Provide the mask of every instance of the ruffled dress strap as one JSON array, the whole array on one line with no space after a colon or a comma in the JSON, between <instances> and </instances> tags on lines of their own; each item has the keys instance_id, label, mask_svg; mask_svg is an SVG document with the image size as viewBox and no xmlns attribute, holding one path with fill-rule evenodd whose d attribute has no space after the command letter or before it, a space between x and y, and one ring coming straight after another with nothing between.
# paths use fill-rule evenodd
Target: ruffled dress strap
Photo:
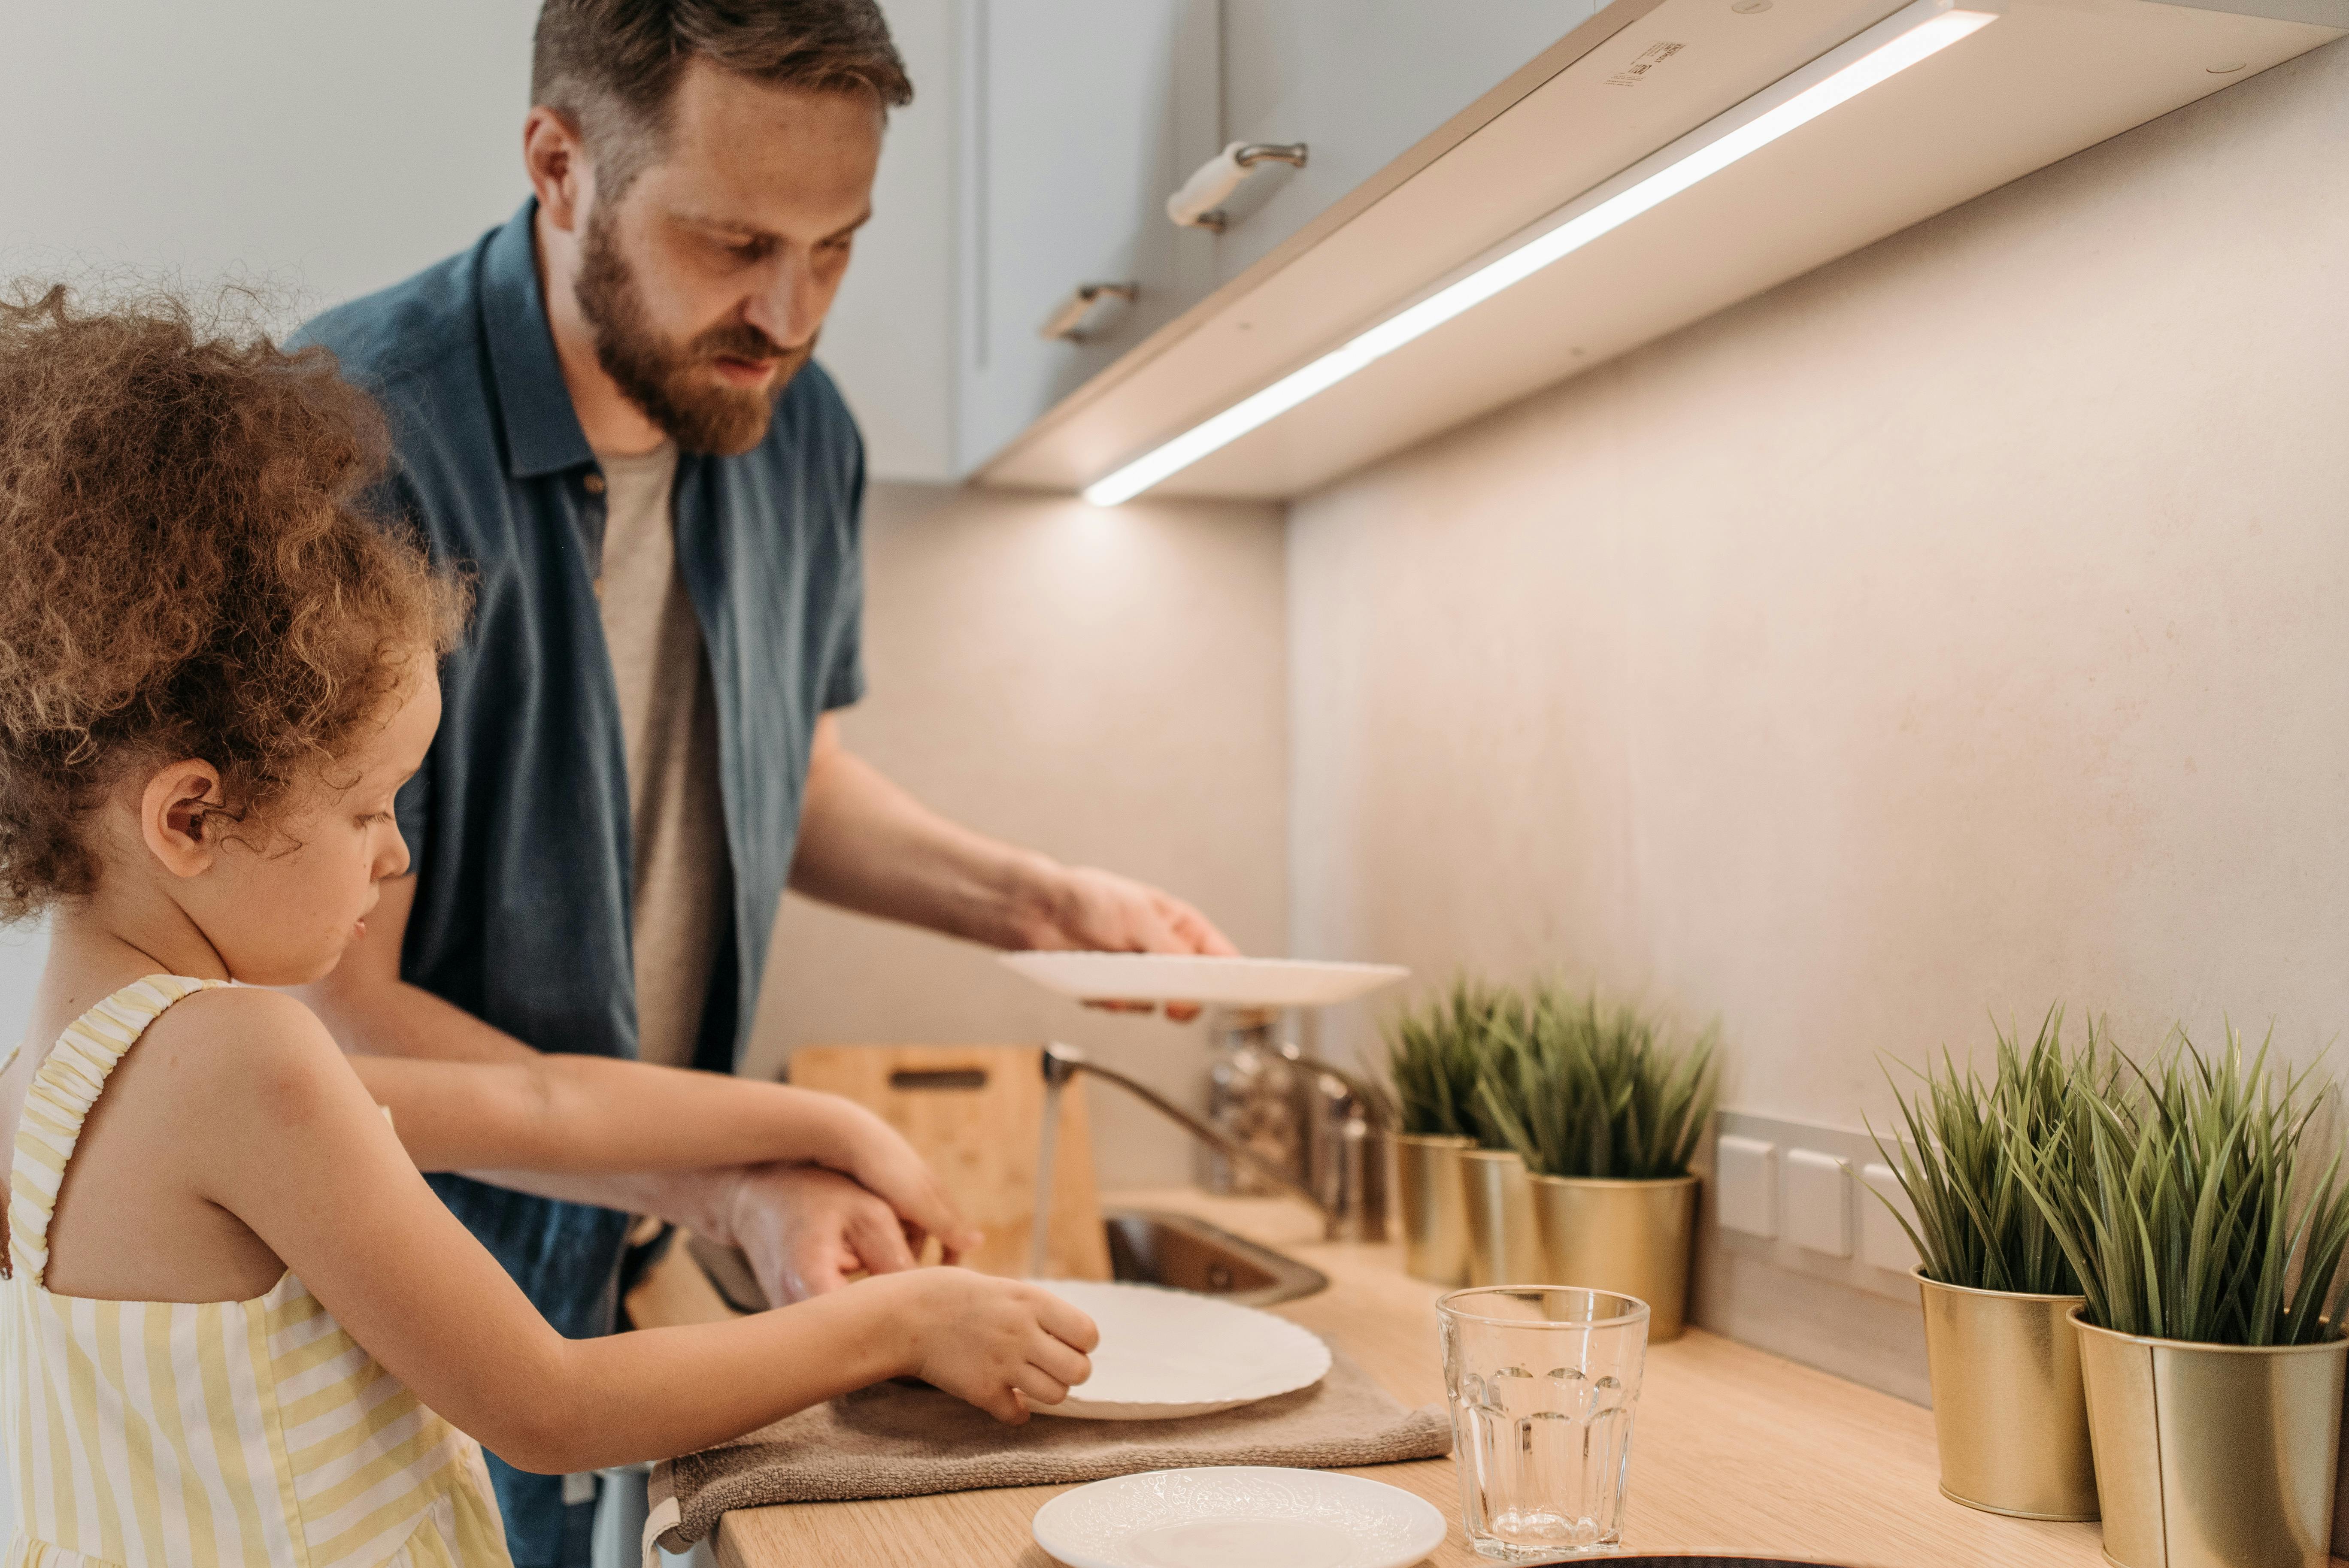
<instances>
[{"instance_id":1,"label":"ruffled dress strap","mask_svg":"<svg viewBox=\"0 0 2349 1568\"><path fill-rule=\"evenodd\" d=\"M124 986L84 1013L64 1030L27 1090L14 1144L8 1205L9 1258L13 1272L40 1287L48 1255L47 1236L58 1191L86 1119L115 1067L157 1017L179 1001L202 990L226 987L231 982L155 974Z\"/></svg>"}]
</instances>

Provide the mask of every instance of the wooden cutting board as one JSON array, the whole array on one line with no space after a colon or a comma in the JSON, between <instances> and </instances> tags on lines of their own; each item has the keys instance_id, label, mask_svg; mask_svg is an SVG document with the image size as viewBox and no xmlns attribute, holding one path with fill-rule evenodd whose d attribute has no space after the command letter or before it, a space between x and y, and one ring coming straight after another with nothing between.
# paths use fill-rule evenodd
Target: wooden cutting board
<instances>
[{"instance_id":1,"label":"wooden cutting board","mask_svg":"<svg viewBox=\"0 0 2349 1568\"><path fill-rule=\"evenodd\" d=\"M929 1161L965 1214L987 1234L979 1253L962 1261L981 1272L1019 1278L1029 1275L1040 1123L1045 1096L1041 1047L1008 1045L918 1046L808 1046L792 1053L788 1074L793 1085L843 1095L879 1113ZM1112 1276L1106 1233L1101 1214L1084 1093L1073 1083L1061 1095L1047 1276L1104 1281Z\"/></svg>"}]
</instances>

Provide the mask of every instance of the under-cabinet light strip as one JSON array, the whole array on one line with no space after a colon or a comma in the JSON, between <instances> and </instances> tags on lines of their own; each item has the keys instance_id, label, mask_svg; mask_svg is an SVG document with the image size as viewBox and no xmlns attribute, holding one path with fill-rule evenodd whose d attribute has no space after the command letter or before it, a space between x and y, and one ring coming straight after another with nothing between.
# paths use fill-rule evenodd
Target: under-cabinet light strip
<instances>
[{"instance_id":1,"label":"under-cabinet light strip","mask_svg":"<svg viewBox=\"0 0 2349 1568\"><path fill-rule=\"evenodd\" d=\"M1919 0L1569 204L1551 226L1212 418L1085 487L1083 499L1101 507L1120 504L1444 323L1809 121L1959 41L1997 18L1992 9L1954 7L1953 0Z\"/></svg>"}]
</instances>

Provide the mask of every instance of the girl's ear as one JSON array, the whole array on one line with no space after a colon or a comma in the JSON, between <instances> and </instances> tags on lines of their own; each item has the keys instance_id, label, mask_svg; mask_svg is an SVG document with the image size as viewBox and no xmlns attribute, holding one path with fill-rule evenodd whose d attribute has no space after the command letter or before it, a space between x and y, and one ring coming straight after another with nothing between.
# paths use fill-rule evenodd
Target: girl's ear
<instances>
[{"instance_id":1,"label":"girl's ear","mask_svg":"<svg viewBox=\"0 0 2349 1568\"><path fill-rule=\"evenodd\" d=\"M193 758L172 763L151 775L140 798L140 828L144 845L171 874L184 879L202 874L213 865L222 830L232 822L219 796L220 776L210 764Z\"/></svg>"}]
</instances>

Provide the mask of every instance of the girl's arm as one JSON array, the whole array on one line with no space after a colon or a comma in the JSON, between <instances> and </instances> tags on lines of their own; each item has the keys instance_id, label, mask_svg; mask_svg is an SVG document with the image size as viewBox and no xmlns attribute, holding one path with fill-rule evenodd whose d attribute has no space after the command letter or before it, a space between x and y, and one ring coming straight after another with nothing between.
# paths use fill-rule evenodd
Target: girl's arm
<instances>
[{"instance_id":1,"label":"girl's arm","mask_svg":"<svg viewBox=\"0 0 2349 1568\"><path fill-rule=\"evenodd\" d=\"M1084 1315L1034 1286L943 1267L876 1277L799 1305L725 1324L572 1341L558 1336L428 1187L350 1064L314 1017L289 999L264 991L225 991L189 999L167 1023L203 1032L184 1059L202 1065L177 1087L190 1124L204 1129L191 1178L203 1197L238 1217L295 1274L357 1340L429 1406L521 1469L564 1473L689 1451L762 1426L815 1402L895 1375L917 1374L1008 1420L1025 1419L1028 1399L1054 1403L1090 1371L1082 1353L1096 1338Z\"/></svg>"},{"instance_id":2,"label":"girl's arm","mask_svg":"<svg viewBox=\"0 0 2349 1568\"><path fill-rule=\"evenodd\" d=\"M887 1202L916 1231L938 1237L949 1259L978 1246L980 1238L962 1218L926 1162L879 1116L839 1096L711 1074L589 1056L544 1054L522 1061L492 1064L373 1057L352 1057L349 1064L376 1102L390 1109L394 1128L419 1171L523 1171L566 1174L653 1171L785 1161L822 1165L851 1177Z\"/></svg>"}]
</instances>

